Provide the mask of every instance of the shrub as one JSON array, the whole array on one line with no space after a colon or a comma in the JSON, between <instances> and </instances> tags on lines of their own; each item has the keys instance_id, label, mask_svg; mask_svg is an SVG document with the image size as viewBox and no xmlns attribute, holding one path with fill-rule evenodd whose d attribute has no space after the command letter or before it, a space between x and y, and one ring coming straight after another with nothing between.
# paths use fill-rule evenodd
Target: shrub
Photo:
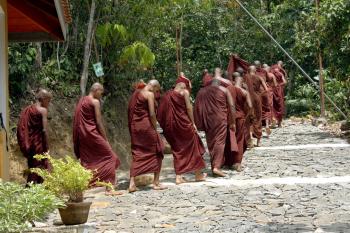
<instances>
[{"instance_id":1,"label":"shrub","mask_svg":"<svg viewBox=\"0 0 350 233\"><path fill-rule=\"evenodd\" d=\"M58 198L49 190L45 189L43 185L32 185L28 188L26 188L21 185L14 183L8 182L6 183L0 183L0 232L21 232L29 228L29 222L37 220L41 220L48 214L57 208L64 207L64 202Z\"/></svg>"},{"instance_id":2,"label":"shrub","mask_svg":"<svg viewBox=\"0 0 350 233\"><path fill-rule=\"evenodd\" d=\"M39 160L47 158L51 164L52 168L51 171L45 169L35 168L31 169L31 171L36 173L41 176L44 180L43 185L54 193L59 197L66 196L68 197L68 201L73 202L81 202L83 198L83 192L89 188L89 183L93 176L92 171L86 169L76 160L69 156L66 156L65 159L56 159L52 158L48 153L44 155L36 155L35 158Z\"/></svg>"}]
</instances>

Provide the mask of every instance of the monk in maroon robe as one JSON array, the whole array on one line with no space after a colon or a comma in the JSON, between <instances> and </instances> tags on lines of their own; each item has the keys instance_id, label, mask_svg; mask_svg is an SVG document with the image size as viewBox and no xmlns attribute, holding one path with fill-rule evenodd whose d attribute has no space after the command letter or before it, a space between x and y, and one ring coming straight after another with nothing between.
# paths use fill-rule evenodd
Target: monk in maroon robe
<instances>
[{"instance_id":1,"label":"monk in maroon robe","mask_svg":"<svg viewBox=\"0 0 350 233\"><path fill-rule=\"evenodd\" d=\"M207 69L206 68L203 72L202 77L202 85L203 87L209 85L210 85L210 84L213 79L213 78L209 73Z\"/></svg>"},{"instance_id":2,"label":"monk in maroon robe","mask_svg":"<svg viewBox=\"0 0 350 233\"><path fill-rule=\"evenodd\" d=\"M234 155L238 150L238 149L235 130L235 115L236 114L232 115L232 111L228 111L227 120L228 121L227 134L224 153L225 161L224 166L230 168L231 168L233 163ZM226 70L225 74L225 78L222 77L222 72L220 68L216 68L215 70L215 74L214 78L220 81L220 86L226 88L231 96L232 100L234 100L236 94L234 86L232 82L232 78L228 77L228 73Z\"/></svg>"},{"instance_id":3,"label":"monk in maroon robe","mask_svg":"<svg viewBox=\"0 0 350 233\"><path fill-rule=\"evenodd\" d=\"M246 129L245 125L246 115L247 114L246 109L246 104L250 110L252 106L249 93L243 89L242 84L243 80L241 76L238 72L234 72L235 84L234 88L235 92L234 99L233 99L235 106L235 123L236 127L235 128L236 138L238 150L234 154L232 162L230 165L234 168L233 169L239 172L243 170L241 164L242 163L243 155L247 148L246 133L245 134Z\"/></svg>"},{"instance_id":4,"label":"monk in maroon robe","mask_svg":"<svg viewBox=\"0 0 350 233\"><path fill-rule=\"evenodd\" d=\"M142 89L134 92L129 102L128 111L128 122L131 139L132 163L131 161L129 192L133 192L138 191L135 182L135 177L138 176L149 173L154 173L153 188L156 190L161 190L166 188L161 185L159 180L161 167L163 158L164 145L162 140L157 131L157 123L155 107L155 93L160 90L160 86L158 80L152 80Z\"/></svg>"},{"instance_id":5,"label":"monk in maroon robe","mask_svg":"<svg viewBox=\"0 0 350 233\"><path fill-rule=\"evenodd\" d=\"M198 129L205 131L208 147L210 154L212 171L214 176L226 176L221 170L221 168L224 164L225 159L224 155L225 145L227 141L228 113L230 110L233 117L233 105L232 98L228 90L220 85L220 80L214 79L211 84L211 85L201 88L196 97L194 117ZM234 127L233 124L229 127Z\"/></svg>"},{"instance_id":6,"label":"monk in maroon robe","mask_svg":"<svg viewBox=\"0 0 350 233\"><path fill-rule=\"evenodd\" d=\"M282 72L277 68L273 68L275 69L271 69L272 72L276 78L278 84L275 88L273 94L273 115L274 117L277 121L278 127L281 127L283 118L285 113L284 100L284 93L283 88L284 90L284 85L287 83Z\"/></svg>"},{"instance_id":7,"label":"monk in maroon robe","mask_svg":"<svg viewBox=\"0 0 350 233\"><path fill-rule=\"evenodd\" d=\"M264 69L266 72L266 82L268 89L268 96L270 107L269 105L270 111L271 112L267 115L264 115L264 112L263 115L263 120L265 120L266 128L266 132L270 131L269 125L271 124L273 117L273 94L275 89L278 85L275 75L271 72L271 69L267 64ZM266 106L265 107L266 109Z\"/></svg>"},{"instance_id":8,"label":"monk in maroon robe","mask_svg":"<svg viewBox=\"0 0 350 233\"><path fill-rule=\"evenodd\" d=\"M113 151L108 141L102 121L100 102L104 89L100 83L94 83L90 90L89 95L81 98L76 106L73 127L73 133L74 151L77 158L80 159L80 163L87 169L92 170L94 175L92 180L90 182L90 186L95 186L98 181L110 183L115 186L116 180L116 169L120 166L120 161L117 155ZM109 195L120 194L120 193L107 189L105 193Z\"/></svg>"},{"instance_id":9,"label":"monk in maroon robe","mask_svg":"<svg viewBox=\"0 0 350 233\"><path fill-rule=\"evenodd\" d=\"M260 142L262 135L262 122L261 120L262 116L262 112L261 93L268 90L265 82L263 78L260 76L256 74L256 67L254 66L250 66L249 69L249 73L246 77L246 83L249 83L248 87L249 89L250 94L253 107L254 115L253 121L252 124L252 132L254 137L257 138L257 142L256 146L260 146Z\"/></svg>"},{"instance_id":10,"label":"monk in maroon robe","mask_svg":"<svg viewBox=\"0 0 350 233\"><path fill-rule=\"evenodd\" d=\"M48 109L50 102L52 98L52 94L46 90L42 89L37 93L36 99L38 101L34 104L27 107L21 112L19 120L17 127L17 137L18 143L22 153L27 159L28 167L29 169L34 168L49 169L50 167L49 163L47 159L38 160L33 157L37 154L42 154L48 152L49 148L48 143L48 135L47 131L48 127L48 122L47 118L48 114ZM33 182L34 183L42 183L43 181L42 177L41 177L35 173L29 172L27 179L27 183Z\"/></svg>"},{"instance_id":11,"label":"monk in maroon robe","mask_svg":"<svg viewBox=\"0 0 350 233\"><path fill-rule=\"evenodd\" d=\"M159 123L163 130L164 135L171 147L174 159L174 165L176 176L176 184L186 183L186 180L181 175L190 172L195 172L195 181L204 181L206 176L202 171L205 167L203 156L205 149L201 140L197 133L197 129L194 122L193 111L189 93L185 84L181 82L176 85L174 89L169 91L162 97L157 113L157 118Z\"/></svg>"},{"instance_id":12,"label":"monk in maroon robe","mask_svg":"<svg viewBox=\"0 0 350 233\"><path fill-rule=\"evenodd\" d=\"M190 80L187 78L185 76L183 72L180 72L180 76L177 78L176 83L176 84L179 83L185 83L187 90L191 93L192 88L192 84Z\"/></svg>"}]
</instances>

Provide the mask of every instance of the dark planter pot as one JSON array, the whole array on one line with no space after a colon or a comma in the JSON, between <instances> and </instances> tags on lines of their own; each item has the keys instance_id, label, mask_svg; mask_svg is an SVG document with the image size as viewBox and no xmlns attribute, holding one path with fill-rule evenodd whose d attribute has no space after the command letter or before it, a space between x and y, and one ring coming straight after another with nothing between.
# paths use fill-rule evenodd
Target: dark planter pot
<instances>
[{"instance_id":1,"label":"dark planter pot","mask_svg":"<svg viewBox=\"0 0 350 233\"><path fill-rule=\"evenodd\" d=\"M88 218L90 207L92 203L93 202L79 202L81 203L67 202L65 208L60 208L59 211L61 218L62 222L66 225L74 225L86 223Z\"/></svg>"}]
</instances>

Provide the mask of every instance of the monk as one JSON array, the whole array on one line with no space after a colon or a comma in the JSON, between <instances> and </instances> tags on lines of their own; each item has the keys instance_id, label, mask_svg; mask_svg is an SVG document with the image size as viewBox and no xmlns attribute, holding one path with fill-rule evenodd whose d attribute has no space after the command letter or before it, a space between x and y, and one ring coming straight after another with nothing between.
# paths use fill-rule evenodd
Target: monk
<instances>
[{"instance_id":1,"label":"monk","mask_svg":"<svg viewBox=\"0 0 350 233\"><path fill-rule=\"evenodd\" d=\"M214 79L211 84L211 85L201 88L196 97L194 117L196 125L199 130L203 130L206 134L206 138L211 159L211 167L213 175L224 177L225 173L220 170L224 163L225 160L224 155L225 146L227 138L228 116L231 110L231 116L234 116L232 98L227 89L220 85L220 81L218 79ZM233 122L229 127L234 127Z\"/></svg>"},{"instance_id":2,"label":"monk","mask_svg":"<svg viewBox=\"0 0 350 233\"><path fill-rule=\"evenodd\" d=\"M256 146L260 147L260 143L262 135L262 120L261 122L262 115L262 111L261 94L263 91L267 91L267 87L265 82L263 78L260 76L256 74L256 67L254 66L250 66L249 69L249 73L246 77L246 81L249 91L254 111L254 116L252 124L252 132L254 137L257 138L257 142Z\"/></svg>"},{"instance_id":3,"label":"monk","mask_svg":"<svg viewBox=\"0 0 350 233\"><path fill-rule=\"evenodd\" d=\"M135 177L138 176L149 173L154 173L153 188L155 190L162 190L167 187L162 186L159 181L161 168L163 157L164 145L157 131L157 123L155 107L155 95L160 89L160 85L158 81L153 79L147 83L147 85L142 89L134 92L129 102L128 111L128 122L131 139L131 144L132 160L130 170L130 177L129 192L134 192L138 190L135 183Z\"/></svg>"},{"instance_id":4,"label":"monk","mask_svg":"<svg viewBox=\"0 0 350 233\"><path fill-rule=\"evenodd\" d=\"M49 163L47 159L37 160L33 157L37 154L42 154L49 151L48 140L48 109L50 102L52 98L52 94L44 89L40 89L36 96L36 103L31 105L27 107L22 111L20 115L19 120L17 127L17 138L20 149L23 154L27 159L28 169L34 168L49 169L50 167ZM32 183L38 184L43 182L43 178L35 173L29 172L27 179L27 184Z\"/></svg>"},{"instance_id":5,"label":"monk","mask_svg":"<svg viewBox=\"0 0 350 233\"><path fill-rule=\"evenodd\" d=\"M266 131L269 135L270 133L270 126L272 122L273 116L273 94L274 90L278 85L275 75L271 72L271 68L267 65L264 69L266 72L266 82L268 89L267 96L269 105L268 106L264 105L263 108L263 114L262 119L264 124L265 124ZM268 115L266 109L268 109Z\"/></svg>"},{"instance_id":6,"label":"monk","mask_svg":"<svg viewBox=\"0 0 350 233\"><path fill-rule=\"evenodd\" d=\"M176 176L176 184L181 184L187 182L181 175L190 172L195 172L195 181L204 181L206 176L202 171L205 167L205 163L203 157L205 149L201 140L197 133L197 129L194 122L193 109L190 99L190 95L185 83L179 82L174 89L169 91L162 97L157 113L157 118L159 123L163 130L164 135L171 147L174 159L174 165Z\"/></svg>"},{"instance_id":7,"label":"monk","mask_svg":"<svg viewBox=\"0 0 350 233\"><path fill-rule=\"evenodd\" d=\"M275 89L273 95L273 115L274 117L277 121L278 127L282 127L282 122L285 112L285 108L284 97L285 99L284 92L284 86L285 86L287 82L283 72L278 66L275 65L271 67L271 72L275 75L278 85Z\"/></svg>"},{"instance_id":8,"label":"monk","mask_svg":"<svg viewBox=\"0 0 350 233\"><path fill-rule=\"evenodd\" d=\"M187 90L191 93L192 88L192 84L190 80L187 78L183 72L180 72L180 75L176 81L176 84L181 82L184 83L185 83Z\"/></svg>"},{"instance_id":9,"label":"monk","mask_svg":"<svg viewBox=\"0 0 350 233\"><path fill-rule=\"evenodd\" d=\"M203 87L209 85L213 79L213 78L209 73L207 69L204 69L202 76L202 85Z\"/></svg>"},{"instance_id":10,"label":"monk","mask_svg":"<svg viewBox=\"0 0 350 233\"><path fill-rule=\"evenodd\" d=\"M73 127L73 135L74 151L77 158L80 159L80 163L87 169L92 170L94 175L92 180L90 182L90 186L96 186L98 181L109 183L116 185L116 169L120 166L120 161L116 153L114 153L107 138L105 129L102 120L100 99L101 100L104 89L102 84L98 83L94 83L91 87L88 95L81 98L76 106L75 111ZM117 195L121 193L115 192L107 187L106 192L107 195Z\"/></svg>"},{"instance_id":11,"label":"monk","mask_svg":"<svg viewBox=\"0 0 350 233\"><path fill-rule=\"evenodd\" d=\"M236 72L233 74L235 81L235 98L234 100L236 112L235 115L235 126L236 124L235 130L238 149L234 154L232 164L233 162L233 169L240 173L242 170L241 162L242 164L243 155L247 148L247 143L245 133L246 128L245 127L245 122L247 113L245 109L247 104L249 111L252 109L252 105L249 93L245 90L244 90L242 85L243 83L243 79L240 73Z\"/></svg>"}]
</instances>

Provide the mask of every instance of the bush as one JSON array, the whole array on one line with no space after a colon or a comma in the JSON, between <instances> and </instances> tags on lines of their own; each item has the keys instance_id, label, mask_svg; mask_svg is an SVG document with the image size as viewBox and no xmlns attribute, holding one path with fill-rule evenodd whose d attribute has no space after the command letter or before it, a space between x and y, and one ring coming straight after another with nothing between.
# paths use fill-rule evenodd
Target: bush
<instances>
[{"instance_id":1,"label":"bush","mask_svg":"<svg viewBox=\"0 0 350 233\"><path fill-rule=\"evenodd\" d=\"M15 183L8 182L6 183L0 183L0 232L21 232L29 228L29 222L43 219L48 214L57 208L64 207L64 202L58 198L49 190L45 189L43 185L33 185L27 188Z\"/></svg>"},{"instance_id":2,"label":"bush","mask_svg":"<svg viewBox=\"0 0 350 233\"><path fill-rule=\"evenodd\" d=\"M92 171L86 169L76 160L69 156L66 156L65 159L56 159L52 158L49 154L39 155L33 156L39 160L47 158L52 166L51 172L45 169L35 168L31 169L31 171L36 173L41 176L44 180L43 185L54 193L60 197L64 196L68 196L68 202L81 202L83 197L83 192L89 188L89 183L93 176Z\"/></svg>"}]
</instances>

